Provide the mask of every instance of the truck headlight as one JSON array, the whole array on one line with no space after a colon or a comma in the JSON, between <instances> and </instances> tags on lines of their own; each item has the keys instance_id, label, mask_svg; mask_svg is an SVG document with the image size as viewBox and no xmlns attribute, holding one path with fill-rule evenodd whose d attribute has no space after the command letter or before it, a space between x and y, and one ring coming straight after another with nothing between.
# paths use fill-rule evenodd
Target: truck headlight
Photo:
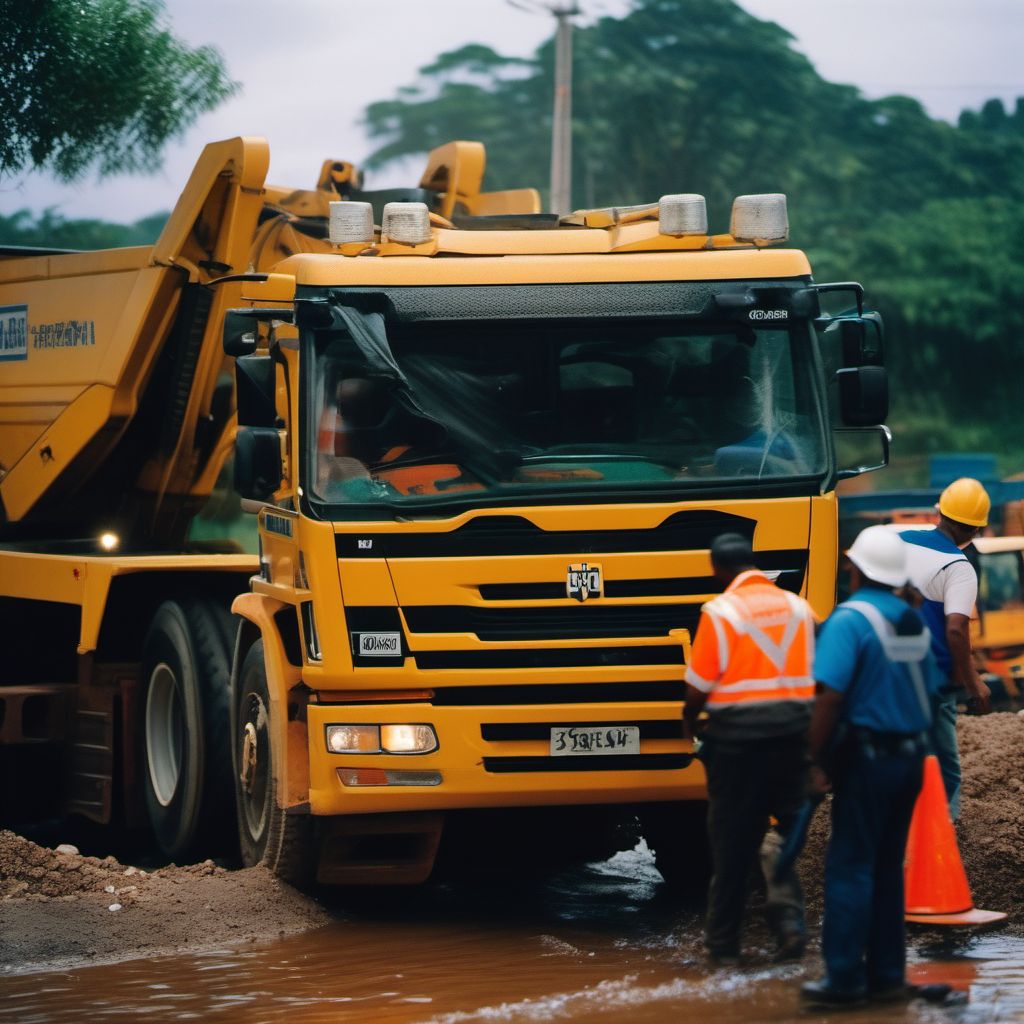
<instances>
[{"instance_id":1,"label":"truck headlight","mask_svg":"<svg viewBox=\"0 0 1024 1024\"><path fill-rule=\"evenodd\" d=\"M387 724L381 726L381 746L385 752L405 754L414 753L419 754L432 752L438 748L438 740L433 727L428 724Z\"/></svg>"},{"instance_id":2,"label":"truck headlight","mask_svg":"<svg viewBox=\"0 0 1024 1024\"><path fill-rule=\"evenodd\" d=\"M328 725L326 731L326 741L328 750L334 753L379 753L381 749L379 725Z\"/></svg>"},{"instance_id":3,"label":"truck headlight","mask_svg":"<svg viewBox=\"0 0 1024 1024\"><path fill-rule=\"evenodd\" d=\"M326 727L326 744L329 752L343 754L423 754L432 752L438 749L437 735L432 725L425 724L342 725L333 724Z\"/></svg>"}]
</instances>

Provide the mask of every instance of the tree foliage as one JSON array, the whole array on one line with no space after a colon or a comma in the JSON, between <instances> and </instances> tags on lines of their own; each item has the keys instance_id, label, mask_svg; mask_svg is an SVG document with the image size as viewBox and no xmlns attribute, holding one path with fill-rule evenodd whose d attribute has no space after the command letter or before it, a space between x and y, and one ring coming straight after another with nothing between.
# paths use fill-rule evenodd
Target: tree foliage
<instances>
[{"instance_id":1,"label":"tree foliage","mask_svg":"<svg viewBox=\"0 0 1024 1024\"><path fill-rule=\"evenodd\" d=\"M754 18L731 0L636 0L625 17L605 17L574 32L573 205L584 207L645 202L667 193L698 192L707 196L712 230L726 230L732 197L741 193L782 191L789 195L793 241L809 250L818 280L859 278L888 321L894 382L894 420L930 422L929 445L958 448L958 430L968 424L997 447L1024 452L1012 419L1024 336L1019 294L1024 265L1024 100L1010 113L995 99L953 125L930 117L916 100L900 95L869 101L856 88L825 81L781 26ZM495 188L547 184L554 45L549 40L528 60L509 58L477 44L442 55L396 96L368 106L364 122L380 143L369 163L378 166L456 137L481 139L488 147L488 183Z\"/></svg>"},{"instance_id":2,"label":"tree foliage","mask_svg":"<svg viewBox=\"0 0 1024 1024\"><path fill-rule=\"evenodd\" d=\"M154 244L169 216L166 212L153 214L127 225L94 219L67 219L54 208L48 208L35 218L30 211L23 209L9 215L0 214L0 245L23 246L46 248L89 250Z\"/></svg>"},{"instance_id":3,"label":"tree foliage","mask_svg":"<svg viewBox=\"0 0 1024 1024\"><path fill-rule=\"evenodd\" d=\"M75 180L95 165L100 175L153 169L163 144L186 129L198 115L213 108L235 91L219 52L208 45L192 49L167 29L161 0L0 0L0 177L33 168L49 168L60 180Z\"/></svg>"}]
</instances>

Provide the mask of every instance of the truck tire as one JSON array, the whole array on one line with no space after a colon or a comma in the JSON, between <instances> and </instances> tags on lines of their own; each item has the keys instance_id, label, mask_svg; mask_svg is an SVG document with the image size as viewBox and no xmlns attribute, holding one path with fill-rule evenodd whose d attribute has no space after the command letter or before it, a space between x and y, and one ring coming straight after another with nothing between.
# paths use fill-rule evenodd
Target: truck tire
<instances>
[{"instance_id":1,"label":"truck tire","mask_svg":"<svg viewBox=\"0 0 1024 1024\"><path fill-rule=\"evenodd\" d=\"M315 848L312 821L308 815L287 814L276 799L278 776L270 740L270 702L266 676L263 641L259 640L248 650L239 669L236 699L236 734L234 738L236 805L241 856L244 866L263 865L285 881L300 886L309 884L313 876Z\"/></svg>"},{"instance_id":2,"label":"truck tire","mask_svg":"<svg viewBox=\"0 0 1024 1024\"><path fill-rule=\"evenodd\" d=\"M224 822L229 821L232 795L229 736L229 696L231 645L231 616L227 609L209 600L183 598L162 603L153 618L144 642L140 676L141 690L140 760L146 808L160 850L173 861L223 854L231 835Z\"/></svg>"}]
</instances>

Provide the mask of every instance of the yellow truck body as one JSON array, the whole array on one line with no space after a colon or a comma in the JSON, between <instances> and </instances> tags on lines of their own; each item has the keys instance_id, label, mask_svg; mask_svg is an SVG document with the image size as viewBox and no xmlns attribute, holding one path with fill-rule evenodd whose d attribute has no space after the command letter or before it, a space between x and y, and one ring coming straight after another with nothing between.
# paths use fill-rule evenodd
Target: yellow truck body
<instances>
[{"instance_id":1,"label":"yellow truck body","mask_svg":"<svg viewBox=\"0 0 1024 1024\"><path fill-rule=\"evenodd\" d=\"M315 190L266 187L267 143L241 138L207 147L161 238L151 249L0 257L0 611L11 656L0 670L0 754L53 760L57 744L69 751L58 773L63 806L96 819L150 823L168 856L186 857L237 816L242 856L288 875L336 882L419 881L429 874L448 814L469 810L548 807L649 812L703 799L705 777L680 729L683 673L701 604L716 593L707 550L715 534L734 529L752 536L759 563L825 615L834 601L837 537L832 421L841 403L830 390L821 313L805 254L727 235L662 233L657 208L595 211L543 221L535 191L482 192L483 147L456 142L433 153L419 189L393 198L430 206L428 238L332 243L326 228L331 202L375 202L349 164L327 161ZM234 447L244 507L258 516L260 555L197 549L187 532ZM401 420L409 436L376 466L339 454L334 439L352 431L329 408L335 377L387 402L368 434ZM532 439L506 452L500 426L461 404L483 397ZM357 475L323 482L319 466L360 469ZM858 376L862 362L844 341L844 372ZM840 320L864 333L860 307ZM682 844L662 822L662 850ZM707 441L719 416L730 430Z\"/></svg>"}]
</instances>

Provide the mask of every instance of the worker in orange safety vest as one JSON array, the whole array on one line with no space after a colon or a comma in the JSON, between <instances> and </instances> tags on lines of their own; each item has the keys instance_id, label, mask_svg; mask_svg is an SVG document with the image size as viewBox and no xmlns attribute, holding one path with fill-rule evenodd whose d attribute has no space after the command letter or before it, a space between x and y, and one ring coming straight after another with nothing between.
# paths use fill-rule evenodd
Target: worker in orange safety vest
<instances>
[{"instance_id":1,"label":"worker in orange safety vest","mask_svg":"<svg viewBox=\"0 0 1024 1024\"><path fill-rule=\"evenodd\" d=\"M814 691L812 674L815 618L806 600L781 589L756 567L750 540L734 532L716 537L711 547L712 570L725 592L704 605L685 678L684 731L694 739L701 710L708 710L708 721L701 738L701 756L707 773L709 805L708 831L713 867L704 942L713 961L723 964L738 963L748 878L759 851L768 888L767 914L778 941L777 958L790 959L801 956L805 945L803 894L792 867L777 878L775 858L805 799L807 788L807 734ZM778 823L766 836L771 817Z\"/></svg>"}]
</instances>

